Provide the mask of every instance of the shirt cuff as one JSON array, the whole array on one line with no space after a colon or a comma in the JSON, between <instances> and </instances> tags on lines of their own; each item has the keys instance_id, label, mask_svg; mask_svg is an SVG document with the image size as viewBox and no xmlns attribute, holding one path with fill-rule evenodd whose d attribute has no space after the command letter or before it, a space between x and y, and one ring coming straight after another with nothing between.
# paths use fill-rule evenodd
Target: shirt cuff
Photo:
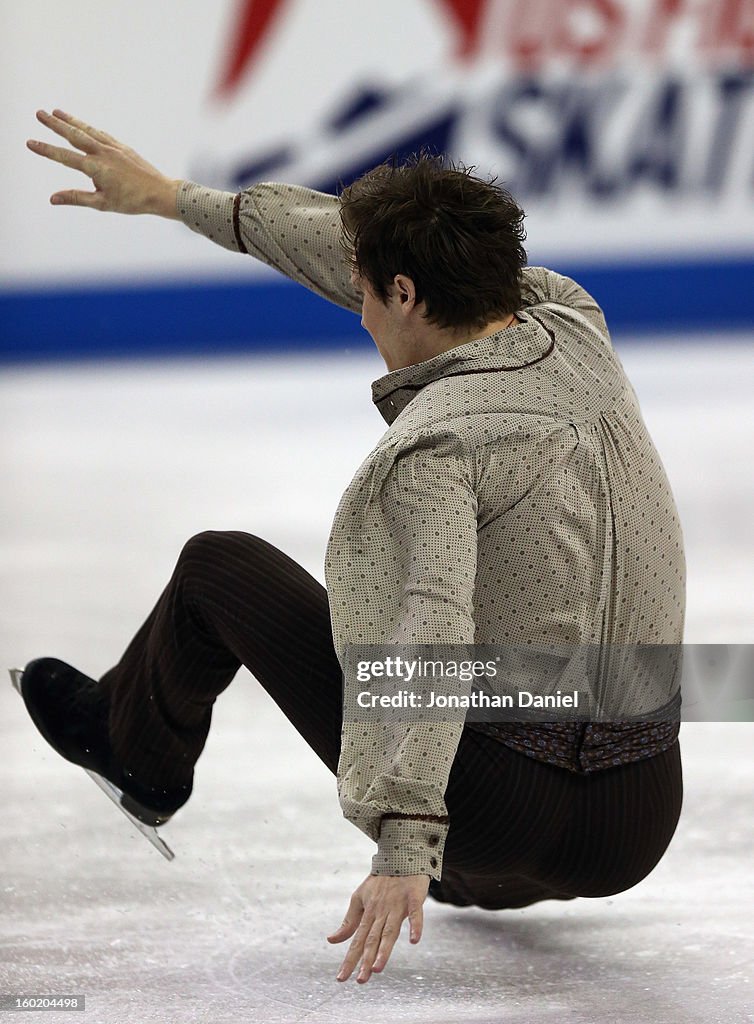
<instances>
[{"instance_id":1,"label":"shirt cuff","mask_svg":"<svg viewBox=\"0 0 754 1024\"><path fill-rule=\"evenodd\" d=\"M246 252L238 232L238 197L233 193L212 189L187 181L182 181L178 188L176 198L176 210L179 217L188 228L233 251Z\"/></svg>"},{"instance_id":2,"label":"shirt cuff","mask_svg":"<svg viewBox=\"0 0 754 1024\"><path fill-rule=\"evenodd\" d=\"M425 874L439 881L441 876L443 852L449 828L448 824L409 818L383 818L381 825L377 851L372 860L372 874L398 876Z\"/></svg>"}]
</instances>

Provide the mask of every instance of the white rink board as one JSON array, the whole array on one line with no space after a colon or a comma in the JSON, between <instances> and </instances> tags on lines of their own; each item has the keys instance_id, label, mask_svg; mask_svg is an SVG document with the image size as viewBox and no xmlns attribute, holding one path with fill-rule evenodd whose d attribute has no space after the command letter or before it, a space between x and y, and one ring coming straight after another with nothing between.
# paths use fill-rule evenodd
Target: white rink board
<instances>
[{"instance_id":1,"label":"white rink board","mask_svg":"<svg viewBox=\"0 0 754 1024\"><path fill-rule=\"evenodd\" d=\"M754 223L754 90L750 70L751 15L746 3L710 0L671 4L663 0L592 0L574 5L552 0L467 0L474 24L467 37L462 25L460 0L388 0L344 9L340 0L278 0L271 21L262 29L234 86L218 98L218 88L244 38L241 16L252 0L164 0L160 3L103 4L90 0L34 0L3 6L4 59L0 65L4 158L0 167L4 245L0 253L2 288L41 287L58 283L258 275L263 271L186 237L185 229L146 218L123 220L47 205L50 192L84 181L80 173L45 162L24 149L25 139L47 135L34 121L34 110L59 106L125 140L171 177L190 178L236 190L244 168L267 168L250 176L314 185L349 178L349 171L427 141L506 180L527 208L532 263L706 259L751 252ZM367 96L373 107L353 114Z\"/></svg>"}]
</instances>

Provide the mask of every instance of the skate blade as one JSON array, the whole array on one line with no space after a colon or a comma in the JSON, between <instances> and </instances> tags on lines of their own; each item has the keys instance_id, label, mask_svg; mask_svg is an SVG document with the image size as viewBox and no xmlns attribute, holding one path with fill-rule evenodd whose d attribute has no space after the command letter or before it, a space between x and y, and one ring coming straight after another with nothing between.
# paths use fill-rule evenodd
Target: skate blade
<instances>
[{"instance_id":1,"label":"skate blade","mask_svg":"<svg viewBox=\"0 0 754 1024\"><path fill-rule=\"evenodd\" d=\"M122 806L120 801L123 794L120 789L94 771L84 768L85 772L119 809L119 810L132 824L168 861L172 861L176 855L158 834L155 827L147 825L140 821ZM13 688L23 697L22 685L23 669L9 669Z\"/></svg>"}]
</instances>

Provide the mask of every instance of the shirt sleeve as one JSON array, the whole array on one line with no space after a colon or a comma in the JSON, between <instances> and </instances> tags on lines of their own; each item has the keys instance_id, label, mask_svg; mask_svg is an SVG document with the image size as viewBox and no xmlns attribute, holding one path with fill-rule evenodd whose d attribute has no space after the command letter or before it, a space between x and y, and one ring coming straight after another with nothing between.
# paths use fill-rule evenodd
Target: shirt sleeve
<instances>
[{"instance_id":1,"label":"shirt sleeve","mask_svg":"<svg viewBox=\"0 0 754 1024\"><path fill-rule=\"evenodd\" d=\"M453 445L427 449L419 447L397 459L385 477L376 504L379 524L392 539L391 574L400 592L398 610L392 631L379 646L404 656L428 645L453 653L459 660L468 654L475 635L473 607L477 544L477 500L469 461ZM464 711L442 717L413 712L402 721L376 715L353 722L344 714L343 739L338 775L339 796L345 817L377 841L378 848L372 863L372 874L396 875L427 874L439 880L449 823L444 795L463 727ZM345 685L348 696L365 686L350 677L346 660ZM455 691L468 693L471 685L465 684Z\"/></svg>"},{"instance_id":2,"label":"shirt sleeve","mask_svg":"<svg viewBox=\"0 0 754 1024\"><path fill-rule=\"evenodd\" d=\"M610 337L603 312L597 302L585 289L572 279L543 267L528 267L522 273L522 291L525 308L544 303L550 303L564 306L579 313L604 336Z\"/></svg>"},{"instance_id":3,"label":"shirt sleeve","mask_svg":"<svg viewBox=\"0 0 754 1024\"><path fill-rule=\"evenodd\" d=\"M355 312L361 312L361 297L351 283L349 265L341 243L342 231L338 198L300 186L272 183L261 183L236 194L204 187L184 180L177 191L176 210L181 220L192 230L229 250L249 254L332 302Z\"/></svg>"}]
</instances>

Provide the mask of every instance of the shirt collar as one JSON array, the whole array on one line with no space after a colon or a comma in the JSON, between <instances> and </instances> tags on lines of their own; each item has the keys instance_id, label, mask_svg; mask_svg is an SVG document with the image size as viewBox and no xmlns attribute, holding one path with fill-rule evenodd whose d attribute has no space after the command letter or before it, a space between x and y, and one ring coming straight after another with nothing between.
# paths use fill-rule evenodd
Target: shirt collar
<instances>
[{"instance_id":1,"label":"shirt collar","mask_svg":"<svg viewBox=\"0 0 754 1024\"><path fill-rule=\"evenodd\" d=\"M516 314L521 323L517 325L457 346L421 362L389 372L372 383L372 400L389 426L423 387L431 382L445 377L477 372L506 371L520 369L545 358L554 348L554 337L530 314L521 312Z\"/></svg>"}]
</instances>

